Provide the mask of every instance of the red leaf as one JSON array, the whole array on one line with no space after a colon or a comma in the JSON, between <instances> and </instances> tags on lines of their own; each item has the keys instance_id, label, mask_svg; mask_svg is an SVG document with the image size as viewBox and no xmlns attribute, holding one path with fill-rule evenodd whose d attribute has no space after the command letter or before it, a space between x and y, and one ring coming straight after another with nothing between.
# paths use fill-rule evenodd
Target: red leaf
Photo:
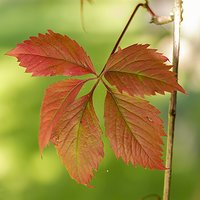
<instances>
[{"instance_id":1,"label":"red leaf","mask_svg":"<svg viewBox=\"0 0 200 200\"><path fill-rule=\"evenodd\" d=\"M104 154L101 136L102 132L93 106L92 97L94 90L101 79L108 90L105 103L105 121L106 133L117 158L121 157L127 163L131 162L134 166L138 164L153 169L165 169L161 158L162 154L162 141L161 136L165 135L163 128L163 123L159 116L159 111L148 102L136 96L153 95L157 93L164 94L165 91L170 92L178 91L185 92L183 88L176 81L175 73L169 71L172 66L165 65L167 58L153 49L147 49L148 45L133 45L124 49L120 49L109 58L104 71L100 75L96 77L96 82L90 93L76 100L76 97L85 82L89 80L65 80L52 85L47 89L41 109L41 119L39 139L40 152L51 141L57 150L71 177L80 183L88 186ZM39 33L38 37L32 37L20 44L14 49L6 54L16 57L22 66L26 68L26 72L30 72L34 76L73 75L96 74L91 61L83 49L76 42L65 36L53 32L49 30L45 35ZM103 74L111 85L115 85L119 91L112 91L105 83L102 79ZM81 6L83 6L83 0L81 0ZM89 3L93 0L87 0Z\"/></svg>"},{"instance_id":2,"label":"red leaf","mask_svg":"<svg viewBox=\"0 0 200 200\"><path fill-rule=\"evenodd\" d=\"M80 99L76 100L70 105L65 107L64 113L57 126L51 140L54 144L68 171L71 177L77 181L77 182L88 186L89 183L93 175L93 169L97 170L100 161L104 154L103 151L103 144L101 140L101 136L102 132L96 115L93 107L92 98L92 93L90 93Z\"/></svg>"},{"instance_id":3,"label":"red leaf","mask_svg":"<svg viewBox=\"0 0 200 200\"><path fill-rule=\"evenodd\" d=\"M128 94L122 94L108 90L105 103L105 122L106 134L110 140L111 146L117 158L122 157L125 163L129 163L130 162L134 165L139 164L144 167L147 167L153 169L164 169L161 157L162 155L162 147L161 149L162 141L161 136L165 135L163 128L163 124L162 120L158 116L159 112L156 108L151 105L146 101L138 97L129 96Z\"/></svg>"},{"instance_id":4,"label":"red leaf","mask_svg":"<svg viewBox=\"0 0 200 200\"><path fill-rule=\"evenodd\" d=\"M7 53L7 55L13 56L17 58L20 63L20 66L26 67L26 72L30 72L34 76L42 76L65 75L73 75L75 76L92 73L92 74L96 74L90 59L86 54L84 50L74 41L67 37L49 30L45 35L39 33L38 37L30 37L30 40L27 40L20 44L18 44L16 48Z\"/></svg>"},{"instance_id":5,"label":"red leaf","mask_svg":"<svg viewBox=\"0 0 200 200\"><path fill-rule=\"evenodd\" d=\"M177 83L176 78L174 73L168 70L173 66L169 66L164 64L167 60L162 54L158 53L153 49L147 49L148 45L137 45L137 44L128 47L113 54L108 60L105 70L105 77L109 82L110 84L115 85L120 92L125 91L132 95L139 95L143 97L145 95L155 95L157 91L157 93L164 94L165 91L170 92L177 90L184 93L184 89Z\"/></svg>"},{"instance_id":6,"label":"red leaf","mask_svg":"<svg viewBox=\"0 0 200 200\"><path fill-rule=\"evenodd\" d=\"M40 151L42 152L43 148L48 144L53 130L56 125L58 122L64 111L66 106L72 102L75 98L83 85L87 80L65 80L54 84L49 87L46 91L41 109L41 119L40 126L39 141Z\"/></svg>"}]
</instances>

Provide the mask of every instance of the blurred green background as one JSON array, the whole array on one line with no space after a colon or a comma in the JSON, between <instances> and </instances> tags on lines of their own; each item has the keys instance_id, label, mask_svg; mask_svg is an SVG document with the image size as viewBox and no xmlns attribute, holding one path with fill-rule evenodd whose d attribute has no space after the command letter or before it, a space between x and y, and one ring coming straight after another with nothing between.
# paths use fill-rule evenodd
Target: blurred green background
<instances>
[{"instance_id":1,"label":"blurred green background","mask_svg":"<svg viewBox=\"0 0 200 200\"><path fill-rule=\"evenodd\" d=\"M85 4L84 9L84 19L87 32L82 31L80 16L80 0L0 0L0 200L58 200L102 200L138 200L147 195L154 193L162 196L163 180L164 171L153 171L125 165L121 160L116 160L110 148L107 138L103 136L105 147L105 157L101 163L98 171L93 179L92 184L96 188L90 189L78 184L69 177L56 152L52 145L45 149L41 160L38 145L39 113L45 87L65 77L33 77L29 74L24 74L24 69L19 67L15 59L4 55L7 51L30 36L34 36L39 33L45 33L48 29L68 35L80 44L90 56L99 73L109 55L118 36L138 1L134 0L96 0L93 5ZM173 162L173 174L171 196L173 200L200 200L200 194L200 111L200 39L199 35L200 27L200 13L195 3L184 1L184 20L182 24L181 54L180 61L180 82L188 92L188 96L179 94L178 99L178 105L175 142L175 152ZM124 47L134 43L150 43L152 48L157 48L171 59L172 51L172 25L158 26L149 23L150 17L145 11L141 9L132 23L120 46ZM165 121L165 130L166 126L169 94L162 96L153 97L149 100L161 110L161 116ZM168 0L152 0L151 5L157 14L168 15L173 7L173 2ZM103 107L105 93L101 84L95 94L95 108L98 115L103 128Z\"/></svg>"}]
</instances>

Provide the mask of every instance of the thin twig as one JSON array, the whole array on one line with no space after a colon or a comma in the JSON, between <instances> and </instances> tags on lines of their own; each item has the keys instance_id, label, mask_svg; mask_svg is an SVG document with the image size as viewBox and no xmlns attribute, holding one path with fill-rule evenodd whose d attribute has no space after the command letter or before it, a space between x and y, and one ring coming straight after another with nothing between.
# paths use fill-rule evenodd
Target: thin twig
<instances>
[{"instance_id":1,"label":"thin twig","mask_svg":"<svg viewBox=\"0 0 200 200\"><path fill-rule=\"evenodd\" d=\"M142 3L139 3L135 8L127 23L119 37L116 43L115 44L115 45L110 55L110 56L114 53L115 53L116 50L119 44L127 30L133 18L140 7L146 5ZM99 75L99 79L100 78L104 75L103 74L106 66L106 64Z\"/></svg>"},{"instance_id":2,"label":"thin twig","mask_svg":"<svg viewBox=\"0 0 200 200\"><path fill-rule=\"evenodd\" d=\"M152 18L156 17L156 15L149 6L148 0L145 0L145 3L139 3L135 8L127 23L118 39L111 53L111 55L115 52L120 42L127 30L133 18L140 7L146 8L148 12L149 12L152 17Z\"/></svg>"},{"instance_id":3,"label":"thin twig","mask_svg":"<svg viewBox=\"0 0 200 200\"><path fill-rule=\"evenodd\" d=\"M173 92L175 93L171 94L170 101L169 109L168 124L167 146L166 159L166 166L164 182L163 200L169 200L170 198L171 175L172 173L172 159L173 155L174 137L175 122L176 114L176 112L177 92ZM181 18L182 10L182 0L174 0L175 4L174 16L173 45L173 72L175 72L177 77L178 77L178 67L179 59L180 39L180 25L182 17Z\"/></svg>"},{"instance_id":4,"label":"thin twig","mask_svg":"<svg viewBox=\"0 0 200 200\"><path fill-rule=\"evenodd\" d=\"M150 7L149 4L148 0L145 0L145 3L139 3L135 8L127 23L118 39L111 53L111 55L115 52L119 44L127 30L133 18L140 7L146 8L147 12L151 15L152 18L151 23L156 23L154 24L160 25L172 22L173 20L173 16L169 15L171 16L160 16L156 15Z\"/></svg>"},{"instance_id":5,"label":"thin twig","mask_svg":"<svg viewBox=\"0 0 200 200\"><path fill-rule=\"evenodd\" d=\"M84 12L83 14L84 6L84 0L80 0L80 9L81 17L80 15L81 19L81 25L83 29L84 32L86 32L84 21ZM90 3L92 3L92 0L86 0Z\"/></svg>"},{"instance_id":6,"label":"thin twig","mask_svg":"<svg viewBox=\"0 0 200 200\"><path fill-rule=\"evenodd\" d=\"M110 56L115 53L116 50L118 46L125 34L132 20L140 7L142 7L146 9L149 14L150 14L152 18L151 23L154 23L158 25L164 24L163 23L163 17L161 16L157 16L150 7L149 4L148 0L145 0L145 3L141 3L137 4L133 11L133 12L130 17L128 21L123 30L114 46L114 47L110 55ZM164 17L165 22L164 23L168 23L172 21L171 17L167 17L171 19L169 20L168 18L166 22L166 17ZM99 76L100 77L102 76L105 69L105 65ZM162 23L160 23L160 19L162 22Z\"/></svg>"},{"instance_id":7,"label":"thin twig","mask_svg":"<svg viewBox=\"0 0 200 200\"><path fill-rule=\"evenodd\" d=\"M84 20L84 16L83 11L84 7L82 6L84 6L84 2L83 1L85 0L80 0L80 11L81 17L80 15L81 19L81 25L83 29L84 32L87 32L85 31Z\"/></svg>"},{"instance_id":8,"label":"thin twig","mask_svg":"<svg viewBox=\"0 0 200 200\"><path fill-rule=\"evenodd\" d=\"M142 5L143 8L145 4L141 3L139 3L135 8L127 23L118 39L111 53L111 55L115 52L120 42L127 30L131 22L137 11Z\"/></svg>"},{"instance_id":9,"label":"thin twig","mask_svg":"<svg viewBox=\"0 0 200 200\"><path fill-rule=\"evenodd\" d=\"M128 21L123 30L114 46L110 55L110 56L115 53L116 50L119 44L127 30L131 22L139 8L142 7L146 8L148 11L149 6L148 8L148 1L146 0L145 2L147 3L142 3L136 4L138 5L134 8L133 12L130 17ZM101 72L99 76L100 77L102 76L106 66L105 65ZM149 11L150 13L152 12L150 11Z\"/></svg>"}]
</instances>

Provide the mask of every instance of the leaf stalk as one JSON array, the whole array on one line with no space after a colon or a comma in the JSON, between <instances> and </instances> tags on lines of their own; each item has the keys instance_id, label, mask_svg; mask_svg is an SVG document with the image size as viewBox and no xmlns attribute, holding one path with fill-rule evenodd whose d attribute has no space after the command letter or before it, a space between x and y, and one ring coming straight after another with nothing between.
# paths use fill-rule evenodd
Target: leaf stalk
<instances>
[{"instance_id":1,"label":"leaf stalk","mask_svg":"<svg viewBox=\"0 0 200 200\"><path fill-rule=\"evenodd\" d=\"M129 19L121 33L114 46L111 52L110 56L115 53L116 49L118 48L119 44L124 36L132 20L139 9L141 7L145 8L146 10L147 8L147 12L149 12L152 17L152 21L150 22L154 22L157 17L158 17L152 10L149 5L148 0L145 0L145 3L141 3L137 4L132 13ZM99 76L97 77L101 78L102 77L106 66L105 65L101 72Z\"/></svg>"}]
</instances>

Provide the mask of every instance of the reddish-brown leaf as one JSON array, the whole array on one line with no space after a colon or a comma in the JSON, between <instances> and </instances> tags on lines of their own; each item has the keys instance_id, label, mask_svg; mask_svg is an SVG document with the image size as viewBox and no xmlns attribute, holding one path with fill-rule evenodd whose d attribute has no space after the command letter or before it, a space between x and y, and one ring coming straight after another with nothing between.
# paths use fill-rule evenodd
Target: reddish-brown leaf
<instances>
[{"instance_id":1,"label":"reddish-brown leaf","mask_svg":"<svg viewBox=\"0 0 200 200\"><path fill-rule=\"evenodd\" d=\"M45 76L62 75L66 75L75 76L92 73L92 74L96 74L92 63L90 59L86 54L82 47L81 47L74 41L65 35L64 36L58 33L54 33L54 32L50 30L45 34L39 34L38 37L30 37L30 39L25 41L22 43L17 45L17 47L6 54L8 55L16 57L20 63L20 66L26 67L26 72L30 72L34 76Z\"/></svg>"},{"instance_id":2,"label":"reddish-brown leaf","mask_svg":"<svg viewBox=\"0 0 200 200\"><path fill-rule=\"evenodd\" d=\"M141 166L153 169L165 169L161 158L162 154L162 141L161 136L165 135L163 128L163 123L159 116L159 111L145 100L137 97L147 95L164 94L165 91L170 92L176 91L186 92L176 81L175 73L169 71L172 66L165 65L167 58L153 49L148 49L148 45L138 45L136 44L124 49L120 49L108 59L105 69L102 73L111 85L115 85L119 91L111 89L104 83L108 90L105 103L105 119L106 133L117 158L122 157L126 164L130 162L134 165L140 164ZM55 146L71 177L79 183L89 186L94 170L97 170L100 161L104 155L101 137L102 132L93 106L92 97L94 90L102 77L98 77L96 84L90 93L76 100L76 97L84 83L91 79L83 80L65 80L52 85L47 89L41 109L41 119L39 139L40 152L51 141ZM26 72L30 72L34 76L73 75L96 74L94 68L90 59L82 48L74 41L67 37L49 30L47 34L39 34L38 37L32 37L20 44L14 49L6 54L16 57L22 66L26 68ZM82 9L84 0L80 0ZM93 0L87 0L89 3Z\"/></svg>"},{"instance_id":3,"label":"reddish-brown leaf","mask_svg":"<svg viewBox=\"0 0 200 200\"><path fill-rule=\"evenodd\" d=\"M117 158L122 157L125 163L129 163L130 162L134 165L140 164L142 166L146 168L147 167L151 169L164 169L161 157L162 155L162 147L161 149L162 141L161 136L165 135L163 128L163 124L162 120L158 116L159 112L156 108L151 105L146 101L138 97L132 96L127 95L129 94L121 94L115 91L108 91L107 94L105 104L105 122L106 134L110 140L111 146Z\"/></svg>"},{"instance_id":4,"label":"reddish-brown leaf","mask_svg":"<svg viewBox=\"0 0 200 200\"><path fill-rule=\"evenodd\" d=\"M72 102L75 98L83 85L87 80L65 80L54 84L48 87L46 91L41 109L40 131L39 136L39 141L40 151L42 152L43 148L48 144L53 130L56 125L58 122L64 111L66 106Z\"/></svg>"},{"instance_id":5,"label":"reddish-brown leaf","mask_svg":"<svg viewBox=\"0 0 200 200\"><path fill-rule=\"evenodd\" d=\"M185 93L184 89L178 84L176 80L175 73L169 71L172 66L164 64L168 59L154 49L148 49L148 45L139 45L135 44L124 49L120 49L109 58L105 70L105 77L111 85L115 85L120 92L125 91L132 95L139 95L143 97L145 95L154 95L157 93L164 94L165 91L172 92L176 90Z\"/></svg>"},{"instance_id":6,"label":"reddish-brown leaf","mask_svg":"<svg viewBox=\"0 0 200 200\"><path fill-rule=\"evenodd\" d=\"M77 181L77 182L88 186L89 182L90 182L93 175L93 170L97 170L100 161L104 154L103 151L103 144L101 138L101 134L102 132L96 115L93 107L92 98L92 93L90 93L75 101L68 106L65 107L62 117L59 121L52 136L51 140L54 144L68 171L71 177Z\"/></svg>"}]
</instances>

